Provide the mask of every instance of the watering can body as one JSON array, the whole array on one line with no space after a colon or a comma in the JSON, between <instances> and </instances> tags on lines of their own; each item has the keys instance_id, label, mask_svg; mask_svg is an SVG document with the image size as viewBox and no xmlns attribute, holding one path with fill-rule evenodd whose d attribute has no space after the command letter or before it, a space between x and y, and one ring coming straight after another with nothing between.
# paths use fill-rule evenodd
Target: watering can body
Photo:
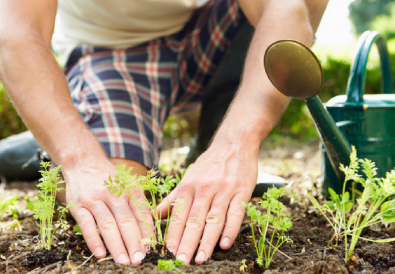
<instances>
[{"instance_id":1,"label":"watering can body","mask_svg":"<svg viewBox=\"0 0 395 274\"><path fill-rule=\"evenodd\" d=\"M326 103L326 109L336 123L337 127L341 130L349 144L356 146L358 158L367 158L376 163L378 176L385 177L385 173L391 170L395 165L395 94L393 94L393 84L390 60L384 39L376 32L372 32L368 31L363 34L358 43L356 55L351 67L351 71L347 89L347 94L334 97ZM382 82L382 94L368 95L364 95L366 67L367 60L371 47L375 42L380 53ZM322 165L323 169L322 176L324 195L329 187L340 193L343 185L336 173L327 156L324 146L322 146Z\"/></svg>"}]
</instances>

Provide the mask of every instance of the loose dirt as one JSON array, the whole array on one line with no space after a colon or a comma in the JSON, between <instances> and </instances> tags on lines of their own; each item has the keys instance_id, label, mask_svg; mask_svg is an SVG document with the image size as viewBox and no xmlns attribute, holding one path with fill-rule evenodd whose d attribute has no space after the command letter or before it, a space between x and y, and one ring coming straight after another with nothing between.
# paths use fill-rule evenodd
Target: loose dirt
<instances>
[{"instance_id":1,"label":"loose dirt","mask_svg":"<svg viewBox=\"0 0 395 274\"><path fill-rule=\"evenodd\" d=\"M193 265L183 266L176 269L185 273L241 273L240 268L244 259L247 267L246 273L262 273L266 274L285 273L364 273L395 273L395 243L387 243L381 244L361 241L357 246L352 263L345 265L344 260L344 244L341 238L338 243L328 244L333 235L331 228L324 217L308 203L307 195L312 195L322 200L319 194L320 181L319 176L319 151L317 141L306 145L280 143L272 144L267 144L261 148L259 166L260 170L276 175L284 176L289 182L287 188L289 195L281 198L294 222L293 228L286 234L294 241L290 244L284 244L274 257L271 266L267 269L260 268L254 262L256 258L254 245L251 233L251 225L249 220L246 216L234 245L227 251L222 250L217 246L209 261L201 266ZM39 229L29 210L23 210L25 204L24 200L25 196L33 197L36 193L34 183L19 183L2 184L0 192L0 198L10 195L18 195L20 199L20 224L13 229L3 229L0 238L0 273L172 273L168 271L156 269L154 263L162 255L149 256L141 266L123 266L115 263L110 256L105 259L99 260L93 258L82 237L70 229L57 235L53 242L52 251L43 251L38 248L38 235ZM395 232L382 224L363 230L363 236L367 238L382 239L395 237ZM259 209L258 199L253 197L252 201ZM10 222L11 218L4 218L3 224ZM178 153L168 152L174 155ZM74 224L71 218L70 223Z\"/></svg>"}]
</instances>

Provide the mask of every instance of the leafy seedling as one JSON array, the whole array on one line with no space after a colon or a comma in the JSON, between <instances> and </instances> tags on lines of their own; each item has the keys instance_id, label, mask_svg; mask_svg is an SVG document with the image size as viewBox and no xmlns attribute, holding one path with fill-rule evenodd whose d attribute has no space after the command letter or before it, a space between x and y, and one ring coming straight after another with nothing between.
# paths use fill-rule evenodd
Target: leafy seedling
<instances>
[{"instance_id":1,"label":"leafy seedling","mask_svg":"<svg viewBox=\"0 0 395 274\"><path fill-rule=\"evenodd\" d=\"M8 215L6 216L12 215L14 219L18 219L18 215L17 208L16 209L18 202L18 196L10 196L0 200L0 217L2 217L5 212Z\"/></svg>"},{"instance_id":2,"label":"leafy seedling","mask_svg":"<svg viewBox=\"0 0 395 274\"><path fill-rule=\"evenodd\" d=\"M79 228L78 224L77 224L73 226L73 230L75 231L75 235L82 235L81 229Z\"/></svg>"},{"instance_id":3,"label":"leafy seedling","mask_svg":"<svg viewBox=\"0 0 395 274\"><path fill-rule=\"evenodd\" d=\"M164 270L167 270L177 274L178 273L183 273L179 270L175 268L178 267L182 266L184 262L179 260L174 260L176 261L170 260L158 260L158 264L157 264L156 268Z\"/></svg>"},{"instance_id":4,"label":"leafy seedling","mask_svg":"<svg viewBox=\"0 0 395 274\"><path fill-rule=\"evenodd\" d=\"M353 145L350 157L350 166L340 165L340 169L345 173L345 181L344 179L342 194L337 194L333 189L329 188L330 201L321 206L315 198L311 196L309 198L313 205L318 208L328 221L334 230L334 237L337 241L340 237L344 237L345 253L345 262L347 263L352 257L358 239L361 239L374 242L388 242L395 241L395 238L374 240L365 238L360 236L363 229L370 226L381 222L390 224L395 222L395 200L385 201L390 197L395 195L395 169L387 173L385 178L376 178L377 173L377 169L372 161L368 159L358 159L355 147ZM354 203L350 199L350 193L345 190L346 183L351 180L356 183L360 183L364 189L359 199L356 199L358 205L352 213ZM362 171L365 175L366 179L359 174L360 165L362 167ZM351 243L347 242L349 237L351 237ZM328 211L331 218L326 215Z\"/></svg>"},{"instance_id":5,"label":"leafy seedling","mask_svg":"<svg viewBox=\"0 0 395 274\"><path fill-rule=\"evenodd\" d=\"M56 231L59 227L64 230L67 230L69 226L65 218L68 211L73 207L74 203L71 203L65 207L58 206L59 218L55 225L53 225L53 217L55 210L56 193L64 190L63 188L59 188L58 185L65 182L60 179L59 173L61 166L57 166L56 168L50 169L51 162L40 162L43 169L41 172L42 177L39 181L38 187L39 189L39 195L37 200L31 202L33 207L34 214L33 217L40 220L40 227L41 247L50 250L53 237Z\"/></svg>"},{"instance_id":6,"label":"leafy seedling","mask_svg":"<svg viewBox=\"0 0 395 274\"><path fill-rule=\"evenodd\" d=\"M263 267L263 260L265 268L268 268L275 253L283 243L290 243L293 241L284 235L284 233L291 228L293 224L290 219L284 212L284 205L277 199L285 194L285 188L278 188L273 187L268 189L268 191L264 194L260 203L263 209L266 209L266 214L262 215L252 204L243 202L242 205L247 208L247 214L251 220L252 235L257 254L257 262L259 266ZM258 242L255 235L254 222L256 222L262 232L262 234ZM270 224L274 228L270 236L268 230ZM265 243L267 237L268 239L268 248Z\"/></svg>"},{"instance_id":7,"label":"leafy seedling","mask_svg":"<svg viewBox=\"0 0 395 274\"><path fill-rule=\"evenodd\" d=\"M168 203L167 220L165 229L163 234L161 228L161 220L162 212L157 211L157 205L161 203L165 198L168 199L168 195L177 182L178 181L171 176L167 176L164 178L156 176L157 172L152 170L148 172L146 176L131 175L132 169L133 168L125 169L125 166L116 166L117 172L114 178L110 177L105 183L111 194L116 194L120 196L124 193L126 193L136 205L141 215L149 234L149 241L155 251L157 243L165 246L165 239L170 225L173 220L173 216L178 212L182 210L184 202L180 200L176 200L172 203L173 209L172 217L170 217L170 207L169 200L167 200ZM149 226L142 210L143 207L147 207L152 213L154 219L155 235L150 231ZM136 193L140 193L144 200L139 202L136 197ZM146 198L145 192L146 194L147 192L151 199Z\"/></svg>"}]
</instances>

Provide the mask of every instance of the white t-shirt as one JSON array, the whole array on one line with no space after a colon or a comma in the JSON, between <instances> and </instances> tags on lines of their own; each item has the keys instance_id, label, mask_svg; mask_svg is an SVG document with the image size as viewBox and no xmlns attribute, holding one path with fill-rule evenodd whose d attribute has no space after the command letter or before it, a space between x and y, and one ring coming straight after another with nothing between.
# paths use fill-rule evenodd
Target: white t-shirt
<instances>
[{"instance_id":1,"label":"white t-shirt","mask_svg":"<svg viewBox=\"0 0 395 274\"><path fill-rule=\"evenodd\" d=\"M181 29L189 19L194 9L201 7L206 4L209 0L58 0L58 17L56 23L55 32L52 41L52 45L54 49L59 55L62 63L66 61L73 48L79 44L87 44L112 48L124 48L133 46L163 36L175 33Z\"/></svg>"}]
</instances>

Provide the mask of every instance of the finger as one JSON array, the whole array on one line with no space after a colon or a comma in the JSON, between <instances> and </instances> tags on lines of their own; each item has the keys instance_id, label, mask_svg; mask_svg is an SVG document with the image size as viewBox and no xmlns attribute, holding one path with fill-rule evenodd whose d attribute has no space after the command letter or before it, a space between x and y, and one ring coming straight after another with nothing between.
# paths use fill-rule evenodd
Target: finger
<instances>
[{"instance_id":1,"label":"finger","mask_svg":"<svg viewBox=\"0 0 395 274\"><path fill-rule=\"evenodd\" d=\"M189 264L202 236L205 225L205 221L207 214L209 210L212 199L211 197L203 196L203 193L197 193L196 197L194 201L191 209L188 216L181 242L177 251L177 259L184 261L187 264Z\"/></svg>"},{"instance_id":2,"label":"finger","mask_svg":"<svg viewBox=\"0 0 395 274\"><path fill-rule=\"evenodd\" d=\"M118 204L113 204L111 207L111 211L112 211L116 221L124 243L125 244L130 258L133 264L137 265L141 263L141 262L144 257L145 252L141 241L142 237L139 226L136 219L133 214L129 206L125 202Z\"/></svg>"},{"instance_id":3,"label":"finger","mask_svg":"<svg viewBox=\"0 0 395 274\"><path fill-rule=\"evenodd\" d=\"M130 262L129 256L126 250L120 233L116 222L113 215L109 209L107 204L100 202L96 206L92 208L92 212L95 218L99 228L102 237L114 260L118 263L126 265L131 263Z\"/></svg>"},{"instance_id":4,"label":"finger","mask_svg":"<svg viewBox=\"0 0 395 274\"><path fill-rule=\"evenodd\" d=\"M248 198L244 197L241 193L237 193L233 198L230 204L227 212L226 223L224 231L221 239L220 246L223 250L229 249L235 240L240 229L244 216L245 212L245 208L240 204L244 201L248 201Z\"/></svg>"},{"instance_id":5,"label":"finger","mask_svg":"<svg viewBox=\"0 0 395 274\"><path fill-rule=\"evenodd\" d=\"M141 212L136 204L132 199L129 199L129 205L131 210L137 221L137 222L142 239L148 238L152 239L154 235L154 226L151 212L150 211L145 205L140 206ZM136 191L133 193L136 200L139 204L146 201L144 196L140 193L140 192Z\"/></svg>"},{"instance_id":6,"label":"finger","mask_svg":"<svg viewBox=\"0 0 395 274\"><path fill-rule=\"evenodd\" d=\"M100 259L106 257L106 251L103 243L97 231L96 223L90 211L81 207L77 207L79 208L75 208L71 211L74 218L77 222L86 243L87 243L89 250L93 253L96 258Z\"/></svg>"},{"instance_id":7,"label":"finger","mask_svg":"<svg viewBox=\"0 0 395 274\"><path fill-rule=\"evenodd\" d=\"M167 197L163 199L163 201L158 205L156 209L158 213L160 218L166 218L168 214L169 210L171 210L173 206L171 205L177 197L178 191L178 187L177 187L172 191L171 191Z\"/></svg>"},{"instance_id":8,"label":"finger","mask_svg":"<svg viewBox=\"0 0 395 274\"><path fill-rule=\"evenodd\" d=\"M200 265L209 258L210 258L223 229L225 221L226 213L231 199L223 195L215 196L210 209L207 215L205 222L205 226L201 243L198 250L197 255L195 259L196 264Z\"/></svg>"},{"instance_id":9,"label":"finger","mask_svg":"<svg viewBox=\"0 0 395 274\"><path fill-rule=\"evenodd\" d=\"M168 248L173 254L177 254L178 247L181 241L187 219L193 200L193 195L190 191L186 189L180 188L179 190L179 194L176 198L185 202L182 210L176 210L174 206L172 212L170 219L170 223L166 240L166 244Z\"/></svg>"}]
</instances>

